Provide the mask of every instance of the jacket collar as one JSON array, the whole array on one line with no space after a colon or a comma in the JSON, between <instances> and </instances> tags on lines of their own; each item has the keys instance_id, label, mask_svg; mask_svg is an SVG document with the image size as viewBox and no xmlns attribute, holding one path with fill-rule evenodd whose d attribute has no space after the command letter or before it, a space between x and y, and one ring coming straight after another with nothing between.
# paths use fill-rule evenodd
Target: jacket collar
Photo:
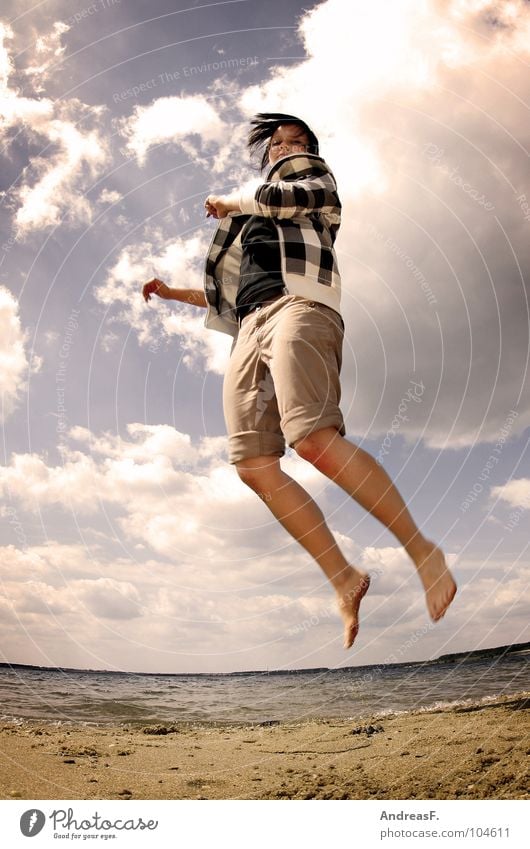
<instances>
[{"instance_id":1,"label":"jacket collar","mask_svg":"<svg viewBox=\"0 0 530 849\"><path fill-rule=\"evenodd\" d=\"M267 174L266 178L266 182L272 182L280 180L291 180L309 175L322 174L332 174L325 161L318 155L306 153L295 153L282 158L272 165Z\"/></svg>"}]
</instances>

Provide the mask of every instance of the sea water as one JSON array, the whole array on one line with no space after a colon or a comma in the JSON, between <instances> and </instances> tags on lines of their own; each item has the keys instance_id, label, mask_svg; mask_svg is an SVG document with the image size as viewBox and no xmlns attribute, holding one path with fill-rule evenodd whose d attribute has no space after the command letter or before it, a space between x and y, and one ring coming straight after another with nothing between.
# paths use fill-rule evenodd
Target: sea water
<instances>
[{"instance_id":1,"label":"sea water","mask_svg":"<svg viewBox=\"0 0 530 849\"><path fill-rule=\"evenodd\" d=\"M248 724L282 721L301 721L318 718L356 718L422 709L426 710L493 700L497 697L530 691L530 654L522 652L484 659L463 656L455 661L368 666L354 668L220 674L147 674L10 667L0 668L0 716L4 721L41 720L53 722L98 725L169 723Z\"/></svg>"}]
</instances>

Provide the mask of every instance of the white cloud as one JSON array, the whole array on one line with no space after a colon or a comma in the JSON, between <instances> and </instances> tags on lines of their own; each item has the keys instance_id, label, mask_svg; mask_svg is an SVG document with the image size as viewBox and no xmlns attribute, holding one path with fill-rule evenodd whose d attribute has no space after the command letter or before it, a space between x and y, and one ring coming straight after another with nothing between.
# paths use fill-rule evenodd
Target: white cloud
<instances>
[{"instance_id":1,"label":"white cloud","mask_svg":"<svg viewBox=\"0 0 530 849\"><path fill-rule=\"evenodd\" d=\"M35 660L37 650L54 654L56 663L153 671L205 671L418 660L461 648L461 632L466 632L466 646L493 645L523 638L528 564L461 562L449 554L460 590L443 624L434 627L428 619L421 586L402 548L394 546L361 549L352 538L337 533L338 542L350 562L357 562L372 574L372 587L362 607L362 631L353 657L341 654L341 627L330 585L307 553L286 534L263 504L225 463L225 439L194 440L170 427L129 424L127 439L108 433L97 435L82 426L71 429L62 466L52 466L36 455L15 456L1 475L1 483L9 488L11 509L22 531L37 507L42 517L52 505L75 514L76 526L82 529L86 516L94 529L101 514L104 531L91 546L59 543L50 534L46 545L4 546L0 562L2 620L0 638L12 661L18 657L14 635L21 630L35 642L24 646L25 659ZM327 480L297 457L287 457L284 466L325 508ZM109 520L116 539L130 554L116 557L108 552ZM68 633L68 642L57 648L61 633Z\"/></svg>"},{"instance_id":2,"label":"white cloud","mask_svg":"<svg viewBox=\"0 0 530 849\"><path fill-rule=\"evenodd\" d=\"M182 362L190 368L196 369L203 365L207 370L219 374L224 374L229 358L232 340L228 335L205 330L203 311L197 315L189 316L176 311L163 317L163 327L166 334L177 336L182 353Z\"/></svg>"},{"instance_id":3,"label":"white cloud","mask_svg":"<svg viewBox=\"0 0 530 849\"><path fill-rule=\"evenodd\" d=\"M71 224L90 223L92 216L91 204L83 194L83 189L108 161L107 143L98 126L104 107L88 106L74 98L63 101L40 97L28 97L21 95L18 88L10 83L17 70L4 42L14 39L12 30L4 24L0 24L0 96L1 134L8 139L10 130L16 130L27 138L31 150L20 181L6 192L12 203L16 205L15 222L20 236L35 230L57 225L60 221ZM69 27L57 22L51 34L42 34L35 45L36 58L43 63L25 69L25 74L40 80L36 89L40 91L54 60L64 52L59 40ZM90 119L97 124L91 129L89 125ZM82 118L84 126L78 127Z\"/></svg>"},{"instance_id":4,"label":"white cloud","mask_svg":"<svg viewBox=\"0 0 530 849\"><path fill-rule=\"evenodd\" d=\"M189 96L160 97L148 106L135 106L132 117L122 120L121 131L127 139L127 150L138 158L139 163L143 164L150 147L169 142L180 144L195 161L202 161L193 139L197 135L202 143L213 143L227 131L222 119L203 95Z\"/></svg>"},{"instance_id":5,"label":"white cloud","mask_svg":"<svg viewBox=\"0 0 530 849\"><path fill-rule=\"evenodd\" d=\"M127 430L133 441L127 441L112 434L104 434L98 437L94 436L88 429L81 427L72 428L69 435L75 441L87 445L93 455L114 459L129 460L141 463L159 455L171 460L188 465L217 455L218 440L207 439L196 448L192 445L190 436L179 432L173 427L166 425L149 425L133 423L127 426Z\"/></svg>"},{"instance_id":6,"label":"white cloud","mask_svg":"<svg viewBox=\"0 0 530 849\"><path fill-rule=\"evenodd\" d=\"M400 421L398 434L413 442L420 439L433 448L469 446L481 441L496 442L511 409L519 412L511 435L521 434L530 423L530 372L525 371L528 313L524 279L530 262L530 250L522 196L527 182L528 123L525 104L530 93L527 68L530 21L530 6L522 1L494 3L470 0L418 3L407 0L370 3L330 0L316 6L301 19L300 31L308 58L295 66L274 67L270 79L241 93L242 110L249 116L259 109L288 112L304 117L320 137L322 153L336 175L343 206L343 221L337 242L346 326L343 380L348 433L384 438L412 379L425 383L421 404L409 405L408 421ZM400 439L393 441L392 451L399 451Z\"/></svg>"},{"instance_id":7,"label":"white cloud","mask_svg":"<svg viewBox=\"0 0 530 849\"><path fill-rule=\"evenodd\" d=\"M274 565L266 554L252 563L253 582L247 579L243 560L228 568L189 557L185 562L176 556L135 562L130 558L108 558L101 549L49 540L45 545L28 547L24 552L7 545L1 549L0 632L4 656L15 662L24 650L24 661L98 668L117 668L140 671L206 671L414 661L461 649L461 633L465 631L467 648L501 644L523 639L526 625L525 602L530 574L529 564L493 565L485 570L482 563L463 563L458 567L459 592L443 623L435 626L428 620L419 583L399 549L371 550L367 557L379 570L362 608L361 631L353 653L344 653L341 648L341 626L330 587L324 581L320 587L318 570L303 569L310 574L304 589L289 574L289 558L278 564L286 579L279 584ZM257 582L253 570L270 577L262 586ZM403 587L394 593L397 571ZM299 554L300 566L308 558Z\"/></svg>"},{"instance_id":8,"label":"white cloud","mask_svg":"<svg viewBox=\"0 0 530 849\"><path fill-rule=\"evenodd\" d=\"M95 617L114 620L126 620L135 619L141 616L143 609L143 604L138 589L130 582L117 581L111 578L99 578L95 580L83 580L76 583L76 594L80 601Z\"/></svg>"},{"instance_id":9,"label":"white cloud","mask_svg":"<svg viewBox=\"0 0 530 849\"><path fill-rule=\"evenodd\" d=\"M4 420L14 411L26 386L26 379L30 371L38 371L41 365L41 359L34 356L30 365L26 349L27 337L21 325L18 309L18 303L9 290L4 287L0 286L0 391L2 398L0 415Z\"/></svg>"},{"instance_id":10,"label":"white cloud","mask_svg":"<svg viewBox=\"0 0 530 849\"><path fill-rule=\"evenodd\" d=\"M492 487L491 493L491 497L503 501L511 507L518 508L522 508L526 510L530 510L530 478L518 478L510 481L500 486Z\"/></svg>"},{"instance_id":11,"label":"white cloud","mask_svg":"<svg viewBox=\"0 0 530 849\"><path fill-rule=\"evenodd\" d=\"M277 67L263 84L231 93L247 117L260 109L281 109L305 116L319 134L323 153L337 176L345 213L337 247L343 279L343 307L346 323L343 405L349 434L385 438L412 378L426 387L421 399L392 432L392 452L399 451L400 437L436 448L469 446L480 440L495 442L508 414L521 396L512 435L519 435L530 422L529 394L522 356L527 324L524 288L518 265L524 270L530 259L523 211L512 190L524 185L527 162L521 151L526 131L524 62L515 64L518 50L522 59L530 20L527 4L472 2L427 2L419 8L409 0L398 0L391 8L380 0L371 5L332 0L315 7L302 18L300 30L308 58L295 66ZM182 362L193 369L201 365L222 374L231 348L229 337L203 328L203 313L175 303L143 303L138 289L154 273L153 246L145 239L142 245L125 247L96 297L110 309L110 321L122 321L135 330L141 344L157 346L177 335ZM225 181L246 180L240 161L234 162L234 149L243 148L246 123L233 117L230 126L220 119L222 99L213 106L204 95L160 98L148 106L138 106L121 124L130 151L143 163L151 146L172 140L187 149L194 161ZM207 251L206 238L193 234L156 251L156 273L170 285L202 288L202 262ZM220 95L218 80L209 91Z\"/></svg>"},{"instance_id":12,"label":"white cloud","mask_svg":"<svg viewBox=\"0 0 530 849\"><path fill-rule=\"evenodd\" d=\"M45 128L45 133L49 143L58 147L57 154L45 157L32 157L31 169L37 180L32 186L24 185L15 193L21 205L15 217L16 224L23 231L48 227L57 225L61 220L67 223L90 223L92 216L92 208L90 202L79 190L79 180L85 167L93 178L107 159L105 145L98 131L82 132L76 128L72 122L63 120L51 120Z\"/></svg>"},{"instance_id":13,"label":"white cloud","mask_svg":"<svg viewBox=\"0 0 530 849\"><path fill-rule=\"evenodd\" d=\"M109 353L115 350L117 344L120 340L120 336L112 331L109 331L101 335L100 340L101 348L105 353Z\"/></svg>"},{"instance_id":14,"label":"white cloud","mask_svg":"<svg viewBox=\"0 0 530 849\"><path fill-rule=\"evenodd\" d=\"M108 433L97 436L81 426L69 432L70 441L62 448L63 464L53 465L37 453L13 454L9 465L0 468L0 490L26 509L59 507L80 517L89 516L92 523L111 510L117 530L128 545L140 543L147 546L159 556L184 559L196 558L205 565L211 561L243 564L251 571L257 553L263 548L268 555L281 556L292 547L292 543L264 505L239 479L234 468L226 463L226 439L222 437L204 437L196 441L168 426L152 426L136 423L128 426L128 440ZM286 458L285 466L313 495L325 497L328 480L298 458ZM201 536L201 546L197 548L197 533Z\"/></svg>"},{"instance_id":15,"label":"white cloud","mask_svg":"<svg viewBox=\"0 0 530 849\"><path fill-rule=\"evenodd\" d=\"M105 189L99 194L98 201L103 204L114 204L123 198L119 191Z\"/></svg>"},{"instance_id":16,"label":"white cloud","mask_svg":"<svg viewBox=\"0 0 530 849\"><path fill-rule=\"evenodd\" d=\"M147 304L140 293L143 285L156 275L172 288L194 289L203 291L203 277L202 264L207 248L207 237L203 234L175 239L164 243L162 235L154 233L152 238L164 245L155 253L152 241L124 247L113 267L109 271L105 283L95 289L94 293L97 300L108 309L110 323L117 321L125 324L136 332L140 345L149 346L156 352L162 343L174 345L177 337L183 363L192 368L203 366L217 373L223 373L228 359L232 340L225 334L213 333L204 329L205 309L189 306L179 301L165 301L154 295Z\"/></svg>"},{"instance_id":17,"label":"white cloud","mask_svg":"<svg viewBox=\"0 0 530 849\"><path fill-rule=\"evenodd\" d=\"M39 35L36 39L31 59L37 64L25 66L24 71L25 76L30 78L36 94L44 90L46 82L53 71L54 66L59 58L65 53L66 47L61 43L62 35L69 31L70 27L65 23L61 21L55 21L51 32Z\"/></svg>"}]
</instances>

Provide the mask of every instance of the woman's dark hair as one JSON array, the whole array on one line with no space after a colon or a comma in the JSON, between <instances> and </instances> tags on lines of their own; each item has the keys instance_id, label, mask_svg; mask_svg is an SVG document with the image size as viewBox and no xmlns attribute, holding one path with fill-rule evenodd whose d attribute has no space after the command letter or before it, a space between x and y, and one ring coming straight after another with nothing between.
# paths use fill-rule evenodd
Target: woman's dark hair
<instances>
[{"instance_id":1,"label":"woman's dark hair","mask_svg":"<svg viewBox=\"0 0 530 849\"><path fill-rule=\"evenodd\" d=\"M268 156L269 144L266 144L272 137L274 133L280 125L288 123L297 125L302 128L307 135L309 141L308 152L319 155L319 143L317 137L307 124L302 120L294 116L281 113L258 113L250 122L253 127L249 133L247 145L252 157L256 154L261 157L260 162L262 172L268 163Z\"/></svg>"}]
</instances>

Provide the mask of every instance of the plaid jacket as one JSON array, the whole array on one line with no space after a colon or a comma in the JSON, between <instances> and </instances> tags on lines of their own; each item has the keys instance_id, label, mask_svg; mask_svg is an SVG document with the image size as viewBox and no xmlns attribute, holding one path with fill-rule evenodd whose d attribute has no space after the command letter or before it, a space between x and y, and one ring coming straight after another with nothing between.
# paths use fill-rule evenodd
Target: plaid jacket
<instances>
[{"instance_id":1,"label":"plaid jacket","mask_svg":"<svg viewBox=\"0 0 530 849\"><path fill-rule=\"evenodd\" d=\"M240 213L231 213L219 221L206 258L204 285L208 306L205 327L222 331L236 337L239 329L235 311L236 285L223 280L216 271L227 251L232 251L231 259L239 263L241 258L240 232L251 215L271 217L277 227L280 250L282 277L288 294L297 295L326 304L340 313L340 277L333 245L340 225L341 206L334 177L324 160L317 155L304 153L283 157L271 167L264 183L251 193L239 193Z\"/></svg>"}]
</instances>

